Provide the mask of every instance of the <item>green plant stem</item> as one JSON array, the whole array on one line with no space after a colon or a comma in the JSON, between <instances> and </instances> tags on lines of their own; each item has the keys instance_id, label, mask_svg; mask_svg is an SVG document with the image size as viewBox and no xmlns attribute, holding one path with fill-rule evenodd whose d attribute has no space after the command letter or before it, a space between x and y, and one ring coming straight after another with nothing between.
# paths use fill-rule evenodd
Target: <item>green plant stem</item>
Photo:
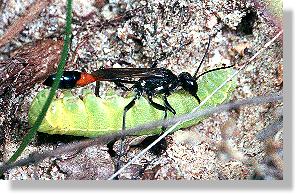
<instances>
[{"instance_id":1,"label":"green plant stem","mask_svg":"<svg viewBox=\"0 0 298 195\"><path fill-rule=\"evenodd\" d=\"M34 137L45 116L48 109L52 101L56 91L59 85L60 79L62 76L66 62L68 54L70 42L71 40L71 33L72 11L72 0L67 0L67 9L66 18L65 35L63 48L59 64L57 70L56 80L55 80L50 92L50 93L42 109L42 110L33 126L29 131L22 141L22 142L17 150L8 161L7 163L9 164L15 162L20 155L21 155L24 150Z\"/></svg>"}]
</instances>

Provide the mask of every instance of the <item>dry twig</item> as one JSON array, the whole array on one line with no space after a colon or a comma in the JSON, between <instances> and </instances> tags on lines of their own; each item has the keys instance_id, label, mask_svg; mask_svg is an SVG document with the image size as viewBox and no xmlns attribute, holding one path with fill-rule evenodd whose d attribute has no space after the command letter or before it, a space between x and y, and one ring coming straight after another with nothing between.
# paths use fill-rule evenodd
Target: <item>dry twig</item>
<instances>
[{"instance_id":1,"label":"dry twig","mask_svg":"<svg viewBox=\"0 0 298 195\"><path fill-rule=\"evenodd\" d=\"M37 0L36 2L32 4L26 12L11 25L2 37L0 37L0 47L6 44L18 34L21 32L26 25L34 20L40 13L44 8L52 2L52 0Z\"/></svg>"}]
</instances>

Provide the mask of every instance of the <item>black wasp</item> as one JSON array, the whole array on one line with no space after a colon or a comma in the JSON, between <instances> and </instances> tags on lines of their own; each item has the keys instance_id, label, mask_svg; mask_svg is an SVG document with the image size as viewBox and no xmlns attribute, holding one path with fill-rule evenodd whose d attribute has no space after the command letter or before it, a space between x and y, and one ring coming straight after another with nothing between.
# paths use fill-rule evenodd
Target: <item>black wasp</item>
<instances>
[{"instance_id":1,"label":"black wasp","mask_svg":"<svg viewBox=\"0 0 298 195\"><path fill-rule=\"evenodd\" d=\"M170 104L166 98L179 88L181 88L186 91L197 100L199 105L201 101L197 95L198 88L197 79L207 73L222 69L230 68L234 66L221 67L209 70L199 75L198 74L199 70L207 56L211 40L209 37L207 48L201 61L193 76L187 72L183 72L176 76L171 70L164 68L156 68L156 63L151 66L151 68L101 68L91 73L76 71L65 71L60 81L59 88L64 89L70 89L76 87L81 87L96 81L106 81L113 82L124 90L129 91L134 91L135 95L131 101L124 107L122 122L122 134L125 130L126 113L132 108L139 97L146 95L150 104L155 108L164 112L164 118L167 118L167 111L169 111L175 115L176 113L175 109ZM55 74L48 77L44 82L44 85L51 86L56 78ZM157 95L162 95L163 105L153 101L153 97ZM121 142L120 152L124 146ZM117 163L116 171L120 165ZM127 88L127 84L131 85L131 87ZM122 138L123 141L124 136ZM121 155L120 155L118 161Z\"/></svg>"},{"instance_id":2,"label":"black wasp","mask_svg":"<svg viewBox=\"0 0 298 195\"><path fill-rule=\"evenodd\" d=\"M198 87L197 82L198 78L207 73L214 71L234 67L232 66L221 67L209 70L197 76L199 70L207 55L211 40L209 37L208 45L204 55L193 77L189 72L182 72L177 77L171 70L164 68L156 68L155 65L150 68L101 68L91 73L75 71L64 71L62 78L61 77L59 88L64 89L70 89L76 87L81 87L96 81L106 81L113 82L124 90L129 91L134 90L135 95L131 102L124 107L122 129L125 130L125 120L126 114L134 105L136 100L142 95L146 95L150 104L157 109L165 112L165 119L167 115L167 111L169 111L175 115L176 113L175 109L170 105L167 99L169 95L180 87L186 91L198 101L199 105L201 101L197 95ZM47 78L44 82L44 85L51 86L56 77L55 73ZM163 102L164 104L162 105L153 101L153 97L157 95L162 95ZM132 85L129 89L124 84L130 84Z\"/></svg>"}]
</instances>

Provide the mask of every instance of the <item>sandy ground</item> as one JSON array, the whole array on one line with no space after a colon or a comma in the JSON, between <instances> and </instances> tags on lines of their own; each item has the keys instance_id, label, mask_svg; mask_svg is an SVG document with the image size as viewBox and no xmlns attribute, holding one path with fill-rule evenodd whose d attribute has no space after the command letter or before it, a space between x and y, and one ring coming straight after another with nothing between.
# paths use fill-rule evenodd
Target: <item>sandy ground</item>
<instances>
[{"instance_id":1,"label":"sandy ground","mask_svg":"<svg viewBox=\"0 0 298 195\"><path fill-rule=\"evenodd\" d=\"M187 71L193 74L197 68L193 65L201 60L210 34L212 38L210 50L202 71L223 65L238 65L245 62L258 51L279 32L281 24L272 16L270 7L262 7L255 1L219 1L215 0L205 1L135 1L110 1L108 5L101 1L85 1L75 0L74 7L72 54L76 53L75 65L68 69L81 69L92 70L101 66L116 67L115 62L122 60L131 63L130 67L147 67L157 60L159 67L165 67L176 73ZM257 134L280 118L283 103L270 103L259 106L251 106L210 116L199 124L189 128L180 130L168 136L165 141L167 147L156 154L148 153L121 174L119 179L156 179L161 180L176 179L199 180L223 180L282 179L282 129L278 129L277 133L262 140L257 139ZM66 154L59 158L51 158L35 165L16 168L5 173L3 179L107 179L114 171L114 159L108 154L106 146L93 146L73 154ZM242 72L237 75L237 86L231 97L231 101L252 97L271 94L282 90L282 74L283 60L282 39L280 38L268 48ZM27 115L32 98L45 86L37 83L32 89L18 96L12 95L5 107L2 105L8 101L1 99L0 121L1 133L1 161L8 159L16 149L28 128ZM0 60L7 59L12 50L35 40L48 38L55 39L62 38L65 13L65 1L54 1L12 41L0 49ZM0 1L0 36L17 19L32 2L27 0L17 4L14 0ZM78 141L83 138L68 136L53 136L39 134L26 150L23 157L36 150L52 149L72 141ZM115 18L129 10L133 10L131 16L112 25L102 26L103 22ZM131 148L122 159L126 161L137 154L142 148ZM111 83L105 83L101 88L101 97L107 88L115 89ZM189 45L184 46L181 50L177 50L182 44L191 41ZM136 137L127 137L126 142L131 143ZM81 44L76 52L73 50L88 37L85 44ZM172 55L164 57L173 51Z\"/></svg>"}]
</instances>

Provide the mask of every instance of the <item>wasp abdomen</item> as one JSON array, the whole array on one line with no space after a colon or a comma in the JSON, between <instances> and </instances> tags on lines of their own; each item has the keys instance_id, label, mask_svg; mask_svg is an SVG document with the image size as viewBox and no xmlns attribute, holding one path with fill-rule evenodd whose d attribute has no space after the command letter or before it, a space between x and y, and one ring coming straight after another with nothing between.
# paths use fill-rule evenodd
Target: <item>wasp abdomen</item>
<instances>
[{"instance_id":1,"label":"wasp abdomen","mask_svg":"<svg viewBox=\"0 0 298 195\"><path fill-rule=\"evenodd\" d=\"M69 89L73 88L77 86L77 81L79 81L81 77L81 72L75 71L64 71L64 72L60 80L59 88L62 89ZM42 83L47 86L52 86L56 78L56 74L54 74L50 76Z\"/></svg>"}]
</instances>

